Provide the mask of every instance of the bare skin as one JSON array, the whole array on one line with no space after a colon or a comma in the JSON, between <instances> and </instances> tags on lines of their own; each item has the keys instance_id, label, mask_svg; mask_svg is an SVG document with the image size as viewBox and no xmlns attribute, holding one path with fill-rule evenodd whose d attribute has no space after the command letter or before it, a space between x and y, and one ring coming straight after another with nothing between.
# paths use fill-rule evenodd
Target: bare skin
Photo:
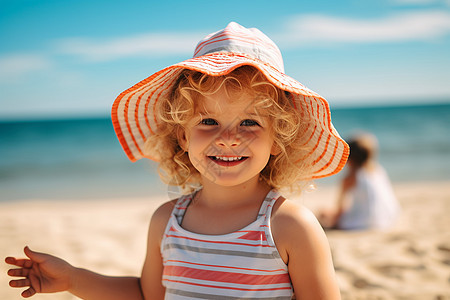
<instances>
[{"instance_id":1,"label":"bare skin","mask_svg":"<svg viewBox=\"0 0 450 300\"><path fill-rule=\"evenodd\" d=\"M38 293L51 293L67 291L83 299L143 299L140 288L139 278L129 277L114 277L104 276L84 269L76 268L60 258L47 254L33 251L26 246L24 251L28 259L17 259L13 257L6 257L5 262L19 268L7 270L9 276L23 278L9 281L10 286L16 288L26 288L21 294L23 298L28 298Z\"/></svg>"},{"instance_id":2,"label":"bare skin","mask_svg":"<svg viewBox=\"0 0 450 300\"><path fill-rule=\"evenodd\" d=\"M9 285L12 287L29 287L21 293L24 298L30 297L37 293L50 293L68 290L70 287L70 272L73 267L65 261L49 255L35 252L26 247L25 247L24 251L29 259L17 259L13 257L7 257L5 260L6 263L19 267L18 269L12 269L8 271L8 275L15 277L25 277L25 279L12 280Z\"/></svg>"}]
</instances>

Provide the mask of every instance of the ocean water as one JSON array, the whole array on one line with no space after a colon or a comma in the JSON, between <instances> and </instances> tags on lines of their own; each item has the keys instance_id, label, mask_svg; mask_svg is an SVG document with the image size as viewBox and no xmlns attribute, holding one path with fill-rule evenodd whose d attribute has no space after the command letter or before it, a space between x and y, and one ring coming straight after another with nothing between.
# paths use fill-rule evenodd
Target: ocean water
<instances>
[{"instance_id":1,"label":"ocean water","mask_svg":"<svg viewBox=\"0 0 450 300\"><path fill-rule=\"evenodd\" d=\"M0 201L6 201L24 199L60 199L141 197L168 193L167 188L160 181L156 171L157 165L145 159L135 163L129 162L116 139L110 120L106 119L85 119L18 122L0 122ZM362 130L370 132L377 136L380 146L379 160L386 168L393 182L435 180L450 180L450 103L441 105L336 109L332 110L332 120L342 137L347 138L355 132ZM333 184L339 179L339 174L329 179L323 180L324 184Z\"/></svg>"}]
</instances>

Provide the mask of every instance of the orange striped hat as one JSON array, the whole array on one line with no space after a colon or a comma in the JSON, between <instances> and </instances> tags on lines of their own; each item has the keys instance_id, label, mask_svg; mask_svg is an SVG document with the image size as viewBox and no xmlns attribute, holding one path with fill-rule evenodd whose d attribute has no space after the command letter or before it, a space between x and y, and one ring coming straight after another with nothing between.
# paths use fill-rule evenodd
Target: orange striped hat
<instances>
[{"instance_id":1,"label":"orange striped hat","mask_svg":"<svg viewBox=\"0 0 450 300\"><path fill-rule=\"evenodd\" d=\"M158 130L158 117L155 113L155 104L160 99L169 95L182 70L187 69L197 71L212 76L221 76L229 73L240 66L247 65L257 68L272 83L279 88L291 93L294 99L293 105L297 108L299 112L308 114L314 119L315 125L313 133L307 142L313 150L310 154L314 163L312 170L311 179L326 177L335 174L341 170L345 164L349 153L349 148L332 125L329 105L325 99L292 78L284 74L283 60L280 51L273 41L257 29L253 28L246 28L236 23L232 22L224 29L209 35L199 42L192 58L165 68L136 84L119 95L112 106L112 120L115 131L121 144L129 159L133 162L145 157L143 149L146 140Z\"/></svg>"}]
</instances>

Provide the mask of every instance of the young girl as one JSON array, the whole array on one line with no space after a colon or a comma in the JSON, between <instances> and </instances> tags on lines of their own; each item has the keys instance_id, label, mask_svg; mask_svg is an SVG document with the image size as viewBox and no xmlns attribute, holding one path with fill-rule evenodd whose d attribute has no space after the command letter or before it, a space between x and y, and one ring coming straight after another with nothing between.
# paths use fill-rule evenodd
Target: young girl
<instances>
[{"instance_id":1,"label":"young girl","mask_svg":"<svg viewBox=\"0 0 450 300\"><path fill-rule=\"evenodd\" d=\"M302 299L340 299L327 238L311 212L281 196L277 190L285 188L298 191L309 180L334 174L342 170L348 155L348 147L332 126L328 104L324 99L283 73L283 62L277 46L266 36L256 29L248 29L231 22L225 29L209 35L197 45L193 58L159 71L121 94L113 104L112 117L117 135L128 157L133 161L145 157L160 161L160 175L167 183L181 187L186 194L159 207L150 221L147 254L140 278L109 277L74 267L59 258L24 248L28 259L6 258L7 263L20 267L9 271L9 275L26 278L10 281L12 287L29 287L23 293L24 298L40 292L68 291L84 299L288 299L295 297Z\"/></svg>"}]
</instances>

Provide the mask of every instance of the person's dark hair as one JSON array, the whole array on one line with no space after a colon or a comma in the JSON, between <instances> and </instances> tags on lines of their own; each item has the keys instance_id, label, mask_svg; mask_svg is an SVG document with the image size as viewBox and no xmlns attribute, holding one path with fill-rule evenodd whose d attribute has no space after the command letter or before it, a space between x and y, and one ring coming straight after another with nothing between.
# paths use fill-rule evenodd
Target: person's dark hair
<instances>
[{"instance_id":1,"label":"person's dark hair","mask_svg":"<svg viewBox=\"0 0 450 300\"><path fill-rule=\"evenodd\" d=\"M369 134L363 134L355 137L351 139L347 142L350 148L350 152L348 160L357 168L364 166L364 165L375 157L377 150L377 140L373 135Z\"/></svg>"}]
</instances>

